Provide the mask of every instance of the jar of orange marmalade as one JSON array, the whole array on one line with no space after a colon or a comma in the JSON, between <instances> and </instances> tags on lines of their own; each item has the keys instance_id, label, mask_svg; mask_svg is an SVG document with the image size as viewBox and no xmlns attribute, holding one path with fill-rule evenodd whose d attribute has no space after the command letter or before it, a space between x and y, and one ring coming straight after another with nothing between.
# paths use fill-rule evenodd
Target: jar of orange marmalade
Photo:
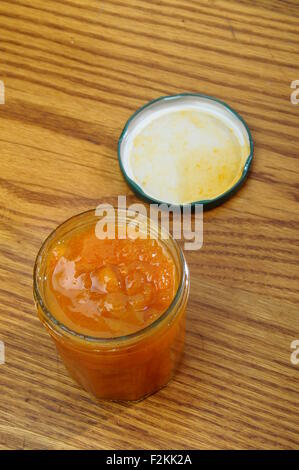
<instances>
[{"instance_id":1,"label":"jar of orange marmalade","mask_svg":"<svg viewBox=\"0 0 299 470\"><path fill-rule=\"evenodd\" d=\"M138 224L129 211L115 209L116 230L114 238L99 238L96 228L99 219L93 210L75 216L63 223L46 239L37 256L34 271L34 295L39 317L52 337L69 373L84 388L100 399L123 401L138 401L164 387L172 377L179 363L183 350L185 330L185 313L189 290L189 272L183 253L174 239L163 228L139 213ZM126 237L118 236L120 226Z\"/></svg>"}]
</instances>

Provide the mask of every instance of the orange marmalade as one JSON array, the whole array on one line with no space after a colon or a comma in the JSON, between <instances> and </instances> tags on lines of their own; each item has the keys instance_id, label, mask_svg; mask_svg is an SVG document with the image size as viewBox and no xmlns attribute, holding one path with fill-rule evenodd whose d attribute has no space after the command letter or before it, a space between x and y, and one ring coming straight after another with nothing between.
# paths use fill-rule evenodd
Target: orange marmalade
<instances>
[{"instance_id":1,"label":"orange marmalade","mask_svg":"<svg viewBox=\"0 0 299 470\"><path fill-rule=\"evenodd\" d=\"M93 228L75 235L55 246L49 258L46 273L48 281L46 285L46 299L51 310L55 310L57 319L72 329L89 336L98 336L103 338L127 335L147 326L160 316L169 306L174 297L177 287L175 264L169 253L161 246L157 240L141 239L102 240L97 238Z\"/></svg>"},{"instance_id":2,"label":"orange marmalade","mask_svg":"<svg viewBox=\"0 0 299 470\"><path fill-rule=\"evenodd\" d=\"M37 258L34 276L34 294L40 318L49 331L64 362L71 375L87 390L99 398L114 400L139 400L164 386L172 376L178 364L183 348L185 325L185 310L189 289L188 271L182 252L172 238L163 239L148 236L133 238L98 239L95 232L96 218L93 210L65 221L44 243Z\"/></svg>"}]
</instances>

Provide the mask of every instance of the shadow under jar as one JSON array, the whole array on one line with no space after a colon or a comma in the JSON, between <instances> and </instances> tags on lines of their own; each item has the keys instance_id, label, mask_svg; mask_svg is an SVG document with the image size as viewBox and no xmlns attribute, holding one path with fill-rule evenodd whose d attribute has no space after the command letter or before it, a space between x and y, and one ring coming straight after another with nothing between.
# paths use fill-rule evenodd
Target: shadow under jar
<instances>
[{"instance_id":1,"label":"shadow under jar","mask_svg":"<svg viewBox=\"0 0 299 470\"><path fill-rule=\"evenodd\" d=\"M139 230L146 239L129 240L129 248L139 247L140 269L144 269L147 254L152 257L156 256L156 252L148 252L148 247L153 247L173 265L173 295L165 309L160 311L154 309L157 293L151 287L140 282L139 295L151 288L150 306L133 313L140 322L132 326L130 322L131 309L130 302L123 314L128 321L124 324L121 314L115 319L109 309L107 299L110 294L105 288L113 291L113 283L105 271L100 271L100 280L103 284L95 283L91 273L97 262L103 270L102 257L106 258L103 269L107 270L107 259L110 263L108 269L112 269L117 277L117 288L124 290L117 296L122 299L133 299L137 297L126 297L126 288L130 291L131 284L126 283L127 278L122 279L119 273L126 274L126 269L132 267L132 254L118 248L123 242L117 238L106 242L105 248L102 253L100 248L105 241L95 242L99 249L99 263L96 257L97 253L94 248L88 252L85 233L95 234L98 220L94 209L73 217L62 224L45 240L37 256L34 271L34 297L39 317L53 339L66 367L73 378L84 388L99 399L122 401L138 401L164 387L172 377L177 368L183 351L185 331L185 314L189 291L189 271L182 251L175 240L162 228L146 217L139 215L137 223L128 210L115 210L115 219L106 215L106 223L116 221L116 233L124 226L127 235L127 229L138 223L135 233ZM104 308L91 313L87 311L87 320L92 319L90 325L82 315L76 313L73 304L68 317L58 301L65 296L60 292L56 293L49 287L62 277L61 285L67 289L72 275L70 295L81 287L79 283L88 276L90 292ZM81 244L81 260L85 268L79 272L71 272L78 257L73 253L68 255L68 262L64 250L69 253L74 243ZM103 333L98 327L101 321L120 327L114 331L108 329ZM68 271L61 274L62 266L68 266ZM84 259L87 252L93 258ZM154 267L159 273L159 261ZM138 274L138 264L132 272ZM65 305L71 304L69 297ZM98 295L97 289L102 289Z\"/></svg>"}]
</instances>

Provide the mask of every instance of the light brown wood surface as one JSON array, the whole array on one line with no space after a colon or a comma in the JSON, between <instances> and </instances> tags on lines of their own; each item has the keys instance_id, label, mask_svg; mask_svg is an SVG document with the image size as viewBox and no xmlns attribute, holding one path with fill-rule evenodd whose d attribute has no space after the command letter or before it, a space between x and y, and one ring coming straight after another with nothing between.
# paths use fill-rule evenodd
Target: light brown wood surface
<instances>
[{"instance_id":1,"label":"light brown wood surface","mask_svg":"<svg viewBox=\"0 0 299 470\"><path fill-rule=\"evenodd\" d=\"M6 365L0 365L0 449L204 449L299 448L299 367L290 363L290 342L299 338L298 281L299 240L298 193L299 106L290 103L291 82L299 78L299 10L297 1L279 1L114 0L108 1L84 0L0 0L0 79L5 83L6 103L0 106L0 196L1 200L0 267L0 338L6 345ZM204 93L223 99L244 116L252 132L255 144L254 161L249 179L240 192L224 205L204 214L204 248L198 252L186 253L191 271L191 290L189 303L185 355L180 371L168 387L139 404L98 403L76 385L67 374L49 337L37 318L32 298L32 272L35 256L42 241L57 224L72 215L95 206L106 198L131 193L120 172L116 153L118 137L128 117L142 104L158 96L188 91Z\"/></svg>"}]
</instances>

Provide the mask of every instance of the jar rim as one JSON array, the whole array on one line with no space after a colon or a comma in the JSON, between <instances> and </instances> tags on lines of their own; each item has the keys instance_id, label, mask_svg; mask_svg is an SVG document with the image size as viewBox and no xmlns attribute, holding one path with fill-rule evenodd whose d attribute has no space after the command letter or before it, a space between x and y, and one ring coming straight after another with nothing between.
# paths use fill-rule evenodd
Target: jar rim
<instances>
[{"instance_id":1,"label":"jar rim","mask_svg":"<svg viewBox=\"0 0 299 470\"><path fill-rule=\"evenodd\" d=\"M177 252L181 271L179 284L175 295L171 303L165 311L154 321L145 327L132 333L114 337L97 337L80 333L70 328L58 320L54 316L47 307L39 288L38 283L39 272L38 267L39 262L44 254L48 243L54 238L57 231L67 224L75 220L76 218L95 214L95 209L89 209L73 216L67 219L57 226L46 238L42 244L36 256L33 273L33 289L34 299L41 309L44 316L48 324L59 331L79 340L87 341L88 343L99 344L115 344L132 340L137 340L145 334L152 331L166 319L168 318L173 311L178 305L186 285L189 290L189 271L183 251L177 242L168 231L164 230L167 234ZM119 212L129 213L128 209L120 209L113 208ZM146 215L146 219L151 221L150 224L155 223ZM161 224L155 225L157 229L161 229Z\"/></svg>"}]
</instances>

